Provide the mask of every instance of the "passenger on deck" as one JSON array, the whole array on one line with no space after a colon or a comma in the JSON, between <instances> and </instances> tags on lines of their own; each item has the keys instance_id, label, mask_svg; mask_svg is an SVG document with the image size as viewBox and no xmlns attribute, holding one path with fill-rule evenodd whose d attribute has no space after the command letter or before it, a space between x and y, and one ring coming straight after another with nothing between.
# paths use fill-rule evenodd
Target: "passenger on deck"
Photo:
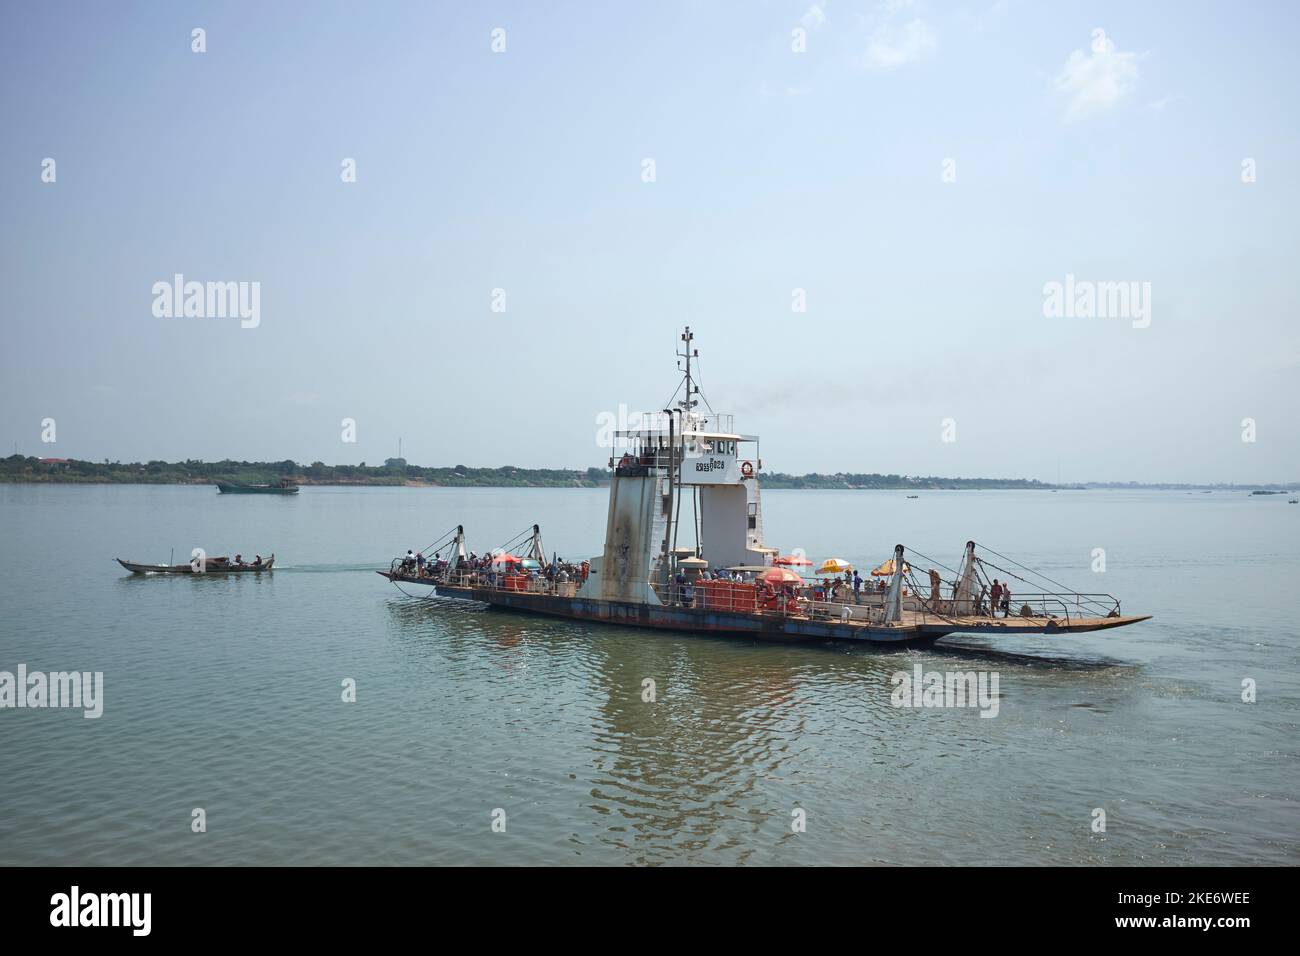
<instances>
[{"instance_id":1,"label":"passenger on deck","mask_svg":"<svg viewBox=\"0 0 1300 956\"><path fill-rule=\"evenodd\" d=\"M423 575L425 564L425 558L422 552L416 556L417 573L421 576Z\"/></svg>"},{"instance_id":2,"label":"passenger on deck","mask_svg":"<svg viewBox=\"0 0 1300 956\"><path fill-rule=\"evenodd\" d=\"M990 594L989 617L995 617L997 610L1001 604L1003 588L996 577L993 582Z\"/></svg>"},{"instance_id":3,"label":"passenger on deck","mask_svg":"<svg viewBox=\"0 0 1300 956\"><path fill-rule=\"evenodd\" d=\"M261 567L263 562L260 554L255 556L255 559L252 566L255 567Z\"/></svg>"},{"instance_id":4,"label":"passenger on deck","mask_svg":"<svg viewBox=\"0 0 1300 956\"><path fill-rule=\"evenodd\" d=\"M1004 585L1002 594L1001 605L1004 618L1009 617L1010 604L1011 600L1011 594L1009 585Z\"/></svg>"},{"instance_id":5,"label":"passenger on deck","mask_svg":"<svg viewBox=\"0 0 1300 956\"><path fill-rule=\"evenodd\" d=\"M855 604L860 604L860 594L863 581L859 573L854 570L853 575L852 584Z\"/></svg>"},{"instance_id":6,"label":"passenger on deck","mask_svg":"<svg viewBox=\"0 0 1300 956\"><path fill-rule=\"evenodd\" d=\"M244 564L242 557L242 555L237 553L235 557L234 562L236 566L243 566Z\"/></svg>"}]
</instances>

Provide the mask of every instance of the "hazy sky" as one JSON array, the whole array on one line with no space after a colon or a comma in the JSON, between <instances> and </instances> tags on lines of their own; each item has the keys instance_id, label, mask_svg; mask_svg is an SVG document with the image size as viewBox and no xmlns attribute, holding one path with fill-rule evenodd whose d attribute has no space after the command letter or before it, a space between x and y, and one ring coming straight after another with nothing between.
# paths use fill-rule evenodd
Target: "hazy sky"
<instances>
[{"instance_id":1,"label":"hazy sky","mask_svg":"<svg viewBox=\"0 0 1300 956\"><path fill-rule=\"evenodd\" d=\"M673 349L683 323L696 330L706 396L762 440L767 469L1029 477L1072 480L1288 481L1300 479L1300 189L1300 7L1293 3L737 2L708 3L5 3L0 16L0 203L3 348L0 352L0 438L4 452L97 459L224 458L377 463L402 445L412 463L582 467L606 461L595 441L601 411L661 408L676 384ZM154 283L186 280L260 283L260 319L156 317ZM1045 316L1045 284L1085 281L1150 283L1147 317ZM55 419L57 441L41 443L44 418ZM356 443L343 442L342 419L356 420ZM1255 442L1242 441L1244 418L1255 420ZM493 289L505 290L505 312L493 312Z\"/></svg>"}]
</instances>

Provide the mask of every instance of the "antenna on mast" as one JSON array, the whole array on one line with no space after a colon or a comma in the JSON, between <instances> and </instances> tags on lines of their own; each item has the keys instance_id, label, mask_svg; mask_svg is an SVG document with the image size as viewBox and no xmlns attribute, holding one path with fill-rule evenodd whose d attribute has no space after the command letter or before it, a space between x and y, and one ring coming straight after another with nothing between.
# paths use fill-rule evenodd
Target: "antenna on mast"
<instances>
[{"instance_id":1,"label":"antenna on mast","mask_svg":"<svg viewBox=\"0 0 1300 956\"><path fill-rule=\"evenodd\" d=\"M685 346L685 351L677 353L678 357L686 359L685 374L686 391L684 399L677 404L687 414L698 404L694 397L698 393L699 389L694 383L691 366L692 358L698 358L698 351L690 346L694 336L688 325L680 337ZM681 364L679 360L679 369Z\"/></svg>"}]
</instances>

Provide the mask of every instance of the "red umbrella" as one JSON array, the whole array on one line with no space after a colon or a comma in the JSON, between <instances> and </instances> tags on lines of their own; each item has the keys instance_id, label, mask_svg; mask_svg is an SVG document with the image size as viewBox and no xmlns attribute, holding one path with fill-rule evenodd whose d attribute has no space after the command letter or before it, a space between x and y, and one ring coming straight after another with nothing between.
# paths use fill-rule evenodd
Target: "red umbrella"
<instances>
[{"instance_id":1,"label":"red umbrella","mask_svg":"<svg viewBox=\"0 0 1300 956\"><path fill-rule=\"evenodd\" d=\"M792 566L810 566L814 563L805 557L794 555L789 555L776 558L773 563L777 566L785 567Z\"/></svg>"},{"instance_id":2,"label":"red umbrella","mask_svg":"<svg viewBox=\"0 0 1300 956\"><path fill-rule=\"evenodd\" d=\"M761 576L761 580L772 585L802 584L802 578L794 572L782 567L773 567L764 572Z\"/></svg>"},{"instance_id":3,"label":"red umbrella","mask_svg":"<svg viewBox=\"0 0 1300 956\"><path fill-rule=\"evenodd\" d=\"M522 559L513 554L506 553L493 556L492 563L501 564L515 564L520 563Z\"/></svg>"}]
</instances>

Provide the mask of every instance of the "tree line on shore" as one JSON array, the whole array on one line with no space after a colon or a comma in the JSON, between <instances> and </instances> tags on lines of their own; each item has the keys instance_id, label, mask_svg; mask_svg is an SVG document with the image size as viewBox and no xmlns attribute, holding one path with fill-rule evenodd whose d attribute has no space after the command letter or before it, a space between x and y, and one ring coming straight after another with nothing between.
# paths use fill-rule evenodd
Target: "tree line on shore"
<instances>
[{"instance_id":1,"label":"tree line on shore","mask_svg":"<svg viewBox=\"0 0 1300 956\"><path fill-rule=\"evenodd\" d=\"M505 465L497 468L445 467L424 467L401 463L377 465L327 465L319 461L304 465L291 460L271 462L185 460L180 462L151 461L142 463L94 462L72 459L41 459L16 455L0 460L0 481L19 482L119 483L140 484L209 483L224 481L249 484L276 483L284 479L304 484L402 485L412 481L451 486L513 487L594 487L609 480L607 469L530 469Z\"/></svg>"},{"instance_id":2,"label":"tree line on shore","mask_svg":"<svg viewBox=\"0 0 1300 956\"><path fill-rule=\"evenodd\" d=\"M285 478L303 484L403 485L411 482L460 487L597 487L608 483L611 475L607 468L567 469L544 469L509 466L480 468L458 465L451 467L423 467L396 460L380 465L327 465L319 461L304 465L291 460L271 462L185 460L180 462L151 461L131 463L40 458L15 455L0 460L0 481L21 482L166 484L229 481L248 484L275 483ZM829 489L1050 488L1036 480L921 477L852 473L794 475L771 471L763 475L764 488Z\"/></svg>"},{"instance_id":3,"label":"tree line on shore","mask_svg":"<svg viewBox=\"0 0 1300 956\"><path fill-rule=\"evenodd\" d=\"M0 482L31 483L210 484L220 480L246 484L277 483L284 478L302 484L404 485L410 482L453 487L598 487L609 483L610 473L608 468L564 469L525 468L508 465L483 469L461 465L450 467L422 467L394 458L381 465L327 465L319 461L304 465L291 460L268 462L187 460L179 462L152 461L130 463L30 457L16 454L0 460ZM869 473L793 474L764 471L761 479L765 489L821 489L932 490L999 489L1049 490L1057 486L1030 479L958 478ZM1225 485L1159 484L1146 485L1132 482L1061 485L1065 488L1163 489L1168 490L1216 488L1227 491L1253 488L1296 489L1297 484Z\"/></svg>"}]
</instances>

